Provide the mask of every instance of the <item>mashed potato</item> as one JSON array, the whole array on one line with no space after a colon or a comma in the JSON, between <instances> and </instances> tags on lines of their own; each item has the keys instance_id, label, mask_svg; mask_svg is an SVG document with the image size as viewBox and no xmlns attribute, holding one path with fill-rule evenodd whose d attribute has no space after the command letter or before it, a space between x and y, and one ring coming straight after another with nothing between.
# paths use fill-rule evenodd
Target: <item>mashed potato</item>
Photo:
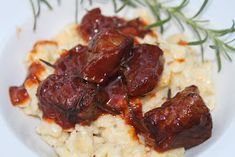
<instances>
[{"instance_id":1,"label":"mashed potato","mask_svg":"<svg viewBox=\"0 0 235 157\"><path fill-rule=\"evenodd\" d=\"M46 143L53 147L57 154L61 157L131 157L184 157L184 148L180 148L173 150L167 151L163 153L159 153L145 146L141 136L138 139L134 133L134 128L126 123L123 119L118 116L107 115L103 115L95 121L89 126L82 126L77 124L75 128L70 130L64 130L58 125L52 122L42 120L36 131ZM156 39L148 35L143 39L138 39L140 43L158 44L163 49L164 53L165 62L163 74L157 87L149 95L141 99L143 106L143 111L146 112L161 105L166 100L168 89L171 89L173 96L179 91L185 88L185 87L193 84L198 86L201 94L209 108L213 109L213 104L214 90L211 75L211 71L212 65L210 61L206 61L202 63L199 56L191 47L179 44L180 41L186 41L186 37L181 34L169 37L166 41L160 38ZM57 60L64 51L64 49L70 49L79 43L84 44L84 40L83 42L76 33L76 25L72 24L64 28L64 30L55 37L53 41L41 41L35 44L34 49L26 56L26 65L28 66L33 62L37 62L43 66L44 70L40 73L39 80L43 80L48 76L53 73L53 69L38 61L40 58L52 64ZM39 84L38 82L28 82L26 81L24 85L31 99L19 107L27 114L42 118L42 114L38 107L38 101L36 95L36 91Z\"/></svg>"}]
</instances>

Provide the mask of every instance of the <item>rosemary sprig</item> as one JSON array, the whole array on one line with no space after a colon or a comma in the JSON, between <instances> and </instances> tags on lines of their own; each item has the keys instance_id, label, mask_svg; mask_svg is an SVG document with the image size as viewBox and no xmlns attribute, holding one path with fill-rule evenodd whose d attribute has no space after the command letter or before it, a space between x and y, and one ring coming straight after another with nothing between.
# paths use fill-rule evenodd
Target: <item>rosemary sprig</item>
<instances>
[{"instance_id":1,"label":"rosemary sprig","mask_svg":"<svg viewBox=\"0 0 235 157\"><path fill-rule=\"evenodd\" d=\"M210 43L209 47L215 51L216 60L217 58L218 71L220 71L222 67L221 58L222 54L226 60L231 61L230 53L235 51L235 47L231 45L235 40L235 39L230 40L223 38L230 35L234 35L235 31L235 21L230 28L220 29L211 29L204 26L210 22L207 20L202 20L199 18L201 14L205 9L209 1L210 0L205 0L201 6L195 14L191 17L185 16L183 9L187 7L190 1L191 0L181 0L181 3L175 6L167 6L166 3L159 0L112 0L113 4L114 10L117 14L119 12L127 6L136 7L140 6L148 8L151 12L155 18L156 22L152 23L145 28L150 29L157 27L159 27L161 33L164 33L164 25L169 22L173 20L178 24L183 31L185 30L185 26L189 26L197 39L196 41L191 41L186 44L193 46L200 46L201 51L202 61L204 61L204 50L206 43ZM31 5L34 19L34 24L33 29L36 30L37 20L40 14L41 4L46 5L52 11L52 7L48 1L49 0L29 0ZM75 0L75 22L77 22L78 12L78 0ZM163 18L162 15L167 15L167 18ZM80 3L86 2L84 0L80 0ZM90 5L92 5L92 0L89 0ZM61 4L60 0L57 0L58 4Z\"/></svg>"},{"instance_id":2,"label":"rosemary sprig","mask_svg":"<svg viewBox=\"0 0 235 157\"><path fill-rule=\"evenodd\" d=\"M49 2L46 0L40 0L40 2L44 3L51 11L53 9Z\"/></svg>"},{"instance_id":3,"label":"rosemary sprig","mask_svg":"<svg viewBox=\"0 0 235 157\"><path fill-rule=\"evenodd\" d=\"M61 0L57 0L58 5L61 5Z\"/></svg>"},{"instance_id":4,"label":"rosemary sprig","mask_svg":"<svg viewBox=\"0 0 235 157\"><path fill-rule=\"evenodd\" d=\"M34 4L32 0L30 0L30 2L33 14L34 21L33 24L34 22L33 27L34 32L36 30L37 20L37 15L41 14L40 13L40 7L38 7L38 13L36 13L35 5Z\"/></svg>"},{"instance_id":5,"label":"rosemary sprig","mask_svg":"<svg viewBox=\"0 0 235 157\"><path fill-rule=\"evenodd\" d=\"M78 21L78 0L75 0L75 22L77 25ZM82 0L81 3L83 3Z\"/></svg>"},{"instance_id":6,"label":"rosemary sprig","mask_svg":"<svg viewBox=\"0 0 235 157\"><path fill-rule=\"evenodd\" d=\"M116 0L112 0L114 8L115 13L121 12L120 11L127 5L136 6L134 5L132 4L134 3L130 3L129 0L123 0L123 4L119 7L118 8Z\"/></svg>"},{"instance_id":7,"label":"rosemary sprig","mask_svg":"<svg viewBox=\"0 0 235 157\"><path fill-rule=\"evenodd\" d=\"M49 10L53 10L53 8L51 4L46 0L29 0L30 2L30 3L32 10L34 22L33 23L33 30L36 31L37 25L37 19L39 18L41 11L41 6L42 4L46 5ZM61 1L59 0L57 1L60 6Z\"/></svg>"},{"instance_id":8,"label":"rosemary sprig","mask_svg":"<svg viewBox=\"0 0 235 157\"><path fill-rule=\"evenodd\" d=\"M223 37L230 35L234 35L235 31L235 24L234 20L231 27L223 29L211 29L203 25L209 22L208 20L203 20L199 19L199 17L206 7L209 1L210 0L205 0L197 12L191 17L186 16L182 10L187 7L190 1L191 0L182 0L181 3L176 6L168 6L164 3L159 0L144 0L144 6L147 6L155 18L156 22L151 24L146 27L148 29L156 27L160 27L160 32L163 33L164 31L164 25L173 19L177 22L183 31L185 30L185 25L191 28L197 39L198 40L189 42L188 41L188 45L195 46L200 46L201 50L202 61L204 61L204 53L205 43L210 43L209 47L215 51L215 55L217 60L218 70L219 72L222 68L221 57L222 54L226 60L231 61L230 53L235 52L235 48L230 44L235 41L235 38L227 42ZM136 5L139 4L134 0L128 0L127 4L131 2ZM163 14L167 15L167 19L163 19L162 16Z\"/></svg>"},{"instance_id":9,"label":"rosemary sprig","mask_svg":"<svg viewBox=\"0 0 235 157\"><path fill-rule=\"evenodd\" d=\"M39 58L39 62L40 61L46 65L52 68L55 68L55 66L47 61L46 61L43 59Z\"/></svg>"}]
</instances>

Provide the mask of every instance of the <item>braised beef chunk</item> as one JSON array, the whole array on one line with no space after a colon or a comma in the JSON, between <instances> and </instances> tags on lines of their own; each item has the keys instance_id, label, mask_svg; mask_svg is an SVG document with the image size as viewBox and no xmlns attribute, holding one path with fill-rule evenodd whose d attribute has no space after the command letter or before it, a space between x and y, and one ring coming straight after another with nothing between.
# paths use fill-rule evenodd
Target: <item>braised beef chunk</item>
<instances>
[{"instance_id":1,"label":"braised beef chunk","mask_svg":"<svg viewBox=\"0 0 235 157\"><path fill-rule=\"evenodd\" d=\"M99 21L101 14L101 10L98 8L94 8L96 9L91 10L83 17L81 22L80 24L79 31L84 39L85 40L87 41L93 37L97 32L99 28L99 25L100 21Z\"/></svg>"},{"instance_id":2,"label":"braised beef chunk","mask_svg":"<svg viewBox=\"0 0 235 157\"><path fill-rule=\"evenodd\" d=\"M142 104L140 100L141 99L135 98L131 99L128 99L127 110L125 112L125 118L129 124L130 124L135 128L136 132L137 133L141 133L142 135L148 132L148 131L145 126L144 123L143 119Z\"/></svg>"},{"instance_id":3,"label":"braised beef chunk","mask_svg":"<svg viewBox=\"0 0 235 157\"><path fill-rule=\"evenodd\" d=\"M55 68L55 74L61 75L62 74L73 75L80 74L80 72L87 60L88 54L88 50L87 46L78 45L63 54L62 55L56 62L54 66Z\"/></svg>"},{"instance_id":4,"label":"braised beef chunk","mask_svg":"<svg viewBox=\"0 0 235 157\"><path fill-rule=\"evenodd\" d=\"M76 123L85 123L97 117L96 108L94 104L94 100L96 91L95 87L93 85L87 84L82 81L76 77L70 77L63 75L56 75L51 75L39 85L37 92L37 96L39 100L39 107L43 112L43 117L53 120L64 128L68 128L72 127Z\"/></svg>"},{"instance_id":5,"label":"braised beef chunk","mask_svg":"<svg viewBox=\"0 0 235 157\"><path fill-rule=\"evenodd\" d=\"M113 114L119 114L124 112L127 108L127 98L126 87L121 77L119 76L110 82L100 90L99 95L99 100L104 100L102 101L106 103L100 104L102 105L102 109Z\"/></svg>"},{"instance_id":6,"label":"braised beef chunk","mask_svg":"<svg viewBox=\"0 0 235 157\"><path fill-rule=\"evenodd\" d=\"M102 83L107 82L109 78L116 74L119 69L121 61L122 58L124 54L129 52L133 45L133 39L130 37L126 36L120 32L116 30L110 29L105 29L100 32L100 33L96 35L90 43L89 46L89 56L87 61L84 67L81 72L83 78L91 82L96 83Z\"/></svg>"},{"instance_id":7,"label":"braised beef chunk","mask_svg":"<svg viewBox=\"0 0 235 157\"><path fill-rule=\"evenodd\" d=\"M126 80L128 93L131 96L140 96L145 94L149 92L153 89L154 89L162 73L163 69L163 53L161 49L158 46L146 44L140 44L135 47L130 54L130 56L124 64L124 75Z\"/></svg>"},{"instance_id":8,"label":"braised beef chunk","mask_svg":"<svg viewBox=\"0 0 235 157\"><path fill-rule=\"evenodd\" d=\"M183 147L187 149L197 145L203 142L208 139L211 135L212 127L212 121L211 116L207 107L204 103L201 97L198 92L197 86L191 86L186 88L182 91L176 94L176 96L171 99L167 101L159 108L154 109L144 114L144 121L146 125L149 130L152 137L155 141L153 147L160 151L165 151L174 148ZM151 143L150 141L146 143Z\"/></svg>"},{"instance_id":9,"label":"braised beef chunk","mask_svg":"<svg viewBox=\"0 0 235 157\"><path fill-rule=\"evenodd\" d=\"M108 28L115 28L125 22L123 21L125 20L120 19L116 17L108 17L104 16L101 14L101 10L98 8L96 8L89 11L88 12L83 18L80 25L79 30L79 31L84 39L85 40L87 41L92 39L93 36L97 34L97 33L103 29Z\"/></svg>"},{"instance_id":10,"label":"braised beef chunk","mask_svg":"<svg viewBox=\"0 0 235 157\"><path fill-rule=\"evenodd\" d=\"M101 10L98 8L96 8L89 11L88 12L83 18L79 27L79 31L84 40L89 41L87 40L91 40L94 35L106 28L111 28L119 30L129 35L142 37L142 38L147 34L151 32L151 30L145 29L146 24L142 21L139 19L134 19L130 21L125 21L124 19L120 18L113 16L115 17L104 16L101 14Z\"/></svg>"}]
</instances>

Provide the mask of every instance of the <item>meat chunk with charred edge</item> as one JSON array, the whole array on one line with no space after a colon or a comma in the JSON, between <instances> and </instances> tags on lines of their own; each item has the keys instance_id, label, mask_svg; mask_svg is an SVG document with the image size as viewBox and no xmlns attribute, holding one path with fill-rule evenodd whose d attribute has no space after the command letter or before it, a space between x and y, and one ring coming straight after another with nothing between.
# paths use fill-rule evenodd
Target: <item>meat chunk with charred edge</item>
<instances>
[{"instance_id":1,"label":"meat chunk with charred edge","mask_svg":"<svg viewBox=\"0 0 235 157\"><path fill-rule=\"evenodd\" d=\"M123 22L124 24L124 20L120 19L116 17L108 17L104 16L101 14L101 10L99 8L95 8L91 10L90 10L82 19L81 23L79 27L79 31L81 34L84 40L88 41L89 40L90 40L98 33L102 30L106 28L117 28L117 26L122 24Z\"/></svg>"},{"instance_id":2,"label":"meat chunk with charred edge","mask_svg":"<svg viewBox=\"0 0 235 157\"><path fill-rule=\"evenodd\" d=\"M79 31L82 37L85 41L89 41L90 40L98 33L104 29L109 28L115 29L120 31L128 35L134 36L138 36L142 38L147 34L152 32L151 31L150 29L145 29L146 24L141 20L139 18L128 21L118 17L104 16L101 14L101 10L99 8L95 8L91 10L90 10L82 19L80 26L78 27L78 31Z\"/></svg>"},{"instance_id":3,"label":"meat chunk with charred edge","mask_svg":"<svg viewBox=\"0 0 235 157\"><path fill-rule=\"evenodd\" d=\"M152 138L155 140L153 141L145 141L159 151L164 151L175 148L182 147L187 149L202 143L206 140L211 136L212 128L212 121L211 116L207 107L204 103L200 95L196 86L191 86L186 88L182 91L176 94L176 96L170 99L163 104L162 107L156 108L144 114L144 120L145 124L149 130Z\"/></svg>"},{"instance_id":4,"label":"meat chunk with charred edge","mask_svg":"<svg viewBox=\"0 0 235 157\"><path fill-rule=\"evenodd\" d=\"M140 44L135 47L131 52L127 58L127 62L126 60L123 65L124 69L123 72L126 80L128 93L131 96L140 96L145 94L149 92L154 89L157 84L158 80L159 80L163 70L163 63L164 65L163 57L163 53L161 49L158 46L146 44Z\"/></svg>"},{"instance_id":5,"label":"meat chunk with charred edge","mask_svg":"<svg viewBox=\"0 0 235 157\"><path fill-rule=\"evenodd\" d=\"M81 72L81 74L87 81L99 84L107 82L110 77L114 76L118 72L122 58L124 55L130 51L133 45L133 38L130 37L125 35L118 31L113 29L107 29L103 30L93 38L93 39L89 44L89 55L88 59Z\"/></svg>"},{"instance_id":6,"label":"meat chunk with charred edge","mask_svg":"<svg viewBox=\"0 0 235 157\"><path fill-rule=\"evenodd\" d=\"M54 65L55 70L55 74L62 75L62 74L71 75L79 75L81 70L86 62L87 61L88 53L88 48L87 46L83 46L79 44L70 50L61 55L61 56L56 62Z\"/></svg>"},{"instance_id":7,"label":"meat chunk with charred edge","mask_svg":"<svg viewBox=\"0 0 235 157\"><path fill-rule=\"evenodd\" d=\"M73 127L77 123L81 123L85 124L95 119L99 114L96 107L94 99L96 92L96 87L91 84L84 83L80 78L76 77L70 77L63 75L59 75L51 74L47 79L40 83L39 87L37 91L37 96L39 100L39 107L43 112L43 118L54 120L58 124L64 128L69 128Z\"/></svg>"}]
</instances>

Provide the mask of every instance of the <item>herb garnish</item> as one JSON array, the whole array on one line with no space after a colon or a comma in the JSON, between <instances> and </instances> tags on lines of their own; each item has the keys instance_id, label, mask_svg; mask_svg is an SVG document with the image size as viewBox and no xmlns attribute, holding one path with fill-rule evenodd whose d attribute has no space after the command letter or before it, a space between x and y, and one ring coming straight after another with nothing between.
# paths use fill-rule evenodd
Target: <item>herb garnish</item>
<instances>
[{"instance_id":1,"label":"herb garnish","mask_svg":"<svg viewBox=\"0 0 235 157\"><path fill-rule=\"evenodd\" d=\"M46 0L29 0L30 2L30 3L32 10L34 20L33 29L35 32L37 25L37 19L39 18L41 11L41 6L42 4L46 5L48 9L53 10L53 8L51 4ZM62 4L61 3L61 0L57 0L58 5Z\"/></svg>"},{"instance_id":2,"label":"herb garnish","mask_svg":"<svg viewBox=\"0 0 235 157\"><path fill-rule=\"evenodd\" d=\"M163 33L164 31L164 25L170 21L175 20L179 25L184 32L184 26L189 26L197 37L197 41L192 41L187 43L188 45L193 46L200 46L201 50L202 61L204 61L204 51L205 43L208 42L210 43L209 47L215 51L217 62L218 68L218 72L221 71L222 66L221 59L221 55L223 55L225 59L231 62L232 60L229 53L235 52L235 47L230 45L235 39L229 40L231 41L226 41L223 37L230 35L234 35L235 29L235 24L234 20L231 27L223 29L211 29L204 26L205 24L209 24L209 20L200 20L199 16L205 9L209 1L210 0L205 0L199 9L193 17L189 17L184 14L183 9L189 4L190 0L182 0L180 4L176 6L168 6L162 2L158 0L144 0L141 5L148 8L157 21L147 26L146 28L160 27L160 32ZM126 0L129 2L122 0L122 4L126 7L126 4L133 4L130 6L140 6L140 0ZM167 18L161 19L163 14L167 15ZM125 8L121 6L120 8L115 10L119 11ZM114 2L114 8L118 8L117 7ZM117 0L112 0L115 1Z\"/></svg>"},{"instance_id":3,"label":"herb garnish","mask_svg":"<svg viewBox=\"0 0 235 157\"><path fill-rule=\"evenodd\" d=\"M144 7L149 9L153 15L156 21L150 25L146 26L146 29L151 29L159 26L161 33L164 33L164 25L169 22L173 20L178 24L183 31L185 30L185 26L188 26L196 36L197 40L195 41L188 42L187 45L194 46L200 46L201 51L202 61L204 61L204 53L205 43L210 43L209 47L214 50L217 61L218 68L218 72L221 71L222 66L221 59L221 55L223 55L225 59L231 62L232 59L229 53L235 52L235 48L230 44L235 41L235 39L230 39L225 40L224 36L234 35L235 31L235 24L234 20L231 27L223 29L212 29L205 27L205 24L209 24L209 20L201 20L199 17L206 7L209 1L210 0L205 0L197 12L191 17L186 16L182 10L187 7L190 1L191 0L182 0L181 3L175 6L167 6L166 3L159 0L112 0L113 5L115 13L119 12L127 6L134 7ZM47 0L30 0L32 8L34 19L34 30L36 30L37 19L40 14L40 6L42 2L50 9L52 9L51 5L49 4ZM75 21L77 24L78 8L78 0L75 0ZM168 16L166 18L162 18L162 15ZM89 0L90 5L92 5L92 0ZM84 3L84 0L81 0L80 3ZM35 5L35 1L38 3ZM60 0L57 1L60 3Z\"/></svg>"}]
</instances>

